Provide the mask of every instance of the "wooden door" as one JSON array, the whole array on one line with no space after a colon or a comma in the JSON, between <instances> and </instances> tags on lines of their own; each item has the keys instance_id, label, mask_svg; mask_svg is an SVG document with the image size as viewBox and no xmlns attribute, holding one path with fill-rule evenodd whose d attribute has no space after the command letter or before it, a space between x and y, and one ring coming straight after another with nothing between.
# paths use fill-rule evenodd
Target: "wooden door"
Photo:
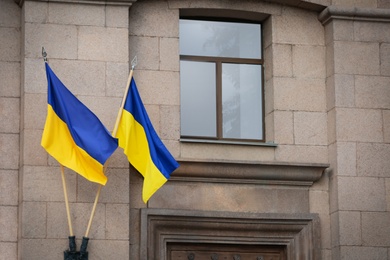
<instances>
[{"instance_id":1,"label":"wooden door","mask_svg":"<svg viewBox=\"0 0 390 260\"><path fill-rule=\"evenodd\" d=\"M168 244L168 260L286 260L285 253L285 247L281 246L237 245L204 244L185 244L178 243L174 244Z\"/></svg>"}]
</instances>

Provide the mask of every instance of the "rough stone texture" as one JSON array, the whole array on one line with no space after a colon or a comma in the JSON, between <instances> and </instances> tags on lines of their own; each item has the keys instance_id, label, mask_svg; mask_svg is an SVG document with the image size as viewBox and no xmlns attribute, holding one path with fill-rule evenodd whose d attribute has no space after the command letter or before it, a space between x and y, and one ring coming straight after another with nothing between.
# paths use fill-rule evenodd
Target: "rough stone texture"
<instances>
[{"instance_id":1,"label":"rough stone texture","mask_svg":"<svg viewBox=\"0 0 390 260\"><path fill-rule=\"evenodd\" d=\"M48 18L48 14L49 4L48 2L39 2L35 3L33 2L27 1L25 2L24 3L24 7L23 18L25 22L32 23L43 23L47 22Z\"/></svg>"},{"instance_id":2,"label":"rough stone texture","mask_svg":"<svg viewBox=\"0 0 390 260\"><path fill-rule=\"evenodd\" d=\"M340 249L340 258L333 258L336 259L354 259L358 260L371 259L383 259L383 260L387 259L387 249L385 248L372 247L362 246L342 246Z\"/></svg>"},{"instance_id":3,"label":"rough stone texture","mask_svg":"<svg viewBox=\"0 0 390 260\"><path fill-rule=\"evenodd\" d=\"M0 242L0 252L2 252L0 256L0 260L15 259L17 259L17 243L5 242Z\"/></svg>"},{"instance_id":4,"label":"rough stone texture","mask_svg":"<svg viewBox=\"0 0 390 260\"><path fill-rule=\"evenodd\" d=\"M326 146L292 145L279 145L275 152L275 159L279 161L292 162L297 162L328 163L328 154Z\"/></svg>"},{"instance_id":5,"label":"rough stone texture","mask_svg":"<svg viewBox=\"0 0 390 260\"><path fill-rule=\"evenodd\" d=\"M17 219L17 214L18 210L16 206L4 206L0 207L0 241L3 242L16 242L17 240L17 232L18 228Z\"/></svg>"},{"instance_id":6,"label":"rough stone texture","mask_svg":"<svg viewBox=\"0 0 390 260\"><path fill-rule=\"evenodd\" d=\"M333 40L338 41L353 41L354 36L353 31L353 21L340 19L340 20L335 19L335 20L330 21L329 25L325 26L325 31L326 43L331 43Z\"/></svg>"},{"instance_id":7,"label":"rough stone texture","mask_svg":"<svg viewBox=\"0 0 390 260\"><path fill-rule=\"evenodd\" d=\"M338 175L343 176L355 176L358 174L356 169L358 160L357 161L356 143L352 142L348 142L346 143L342 142L338 142L337 145L337 167Z\"/></svg>"},{"instance_id":8,"label":"rough stone texture","mask_svg":"<svg viewBox=\"0 0 390 260\"><path fill-rule=\"evenodd\" d=\"M63 59L77 59L77 37L78 31L76 26L72 25L48 24L26 23L24 26L25 35L24 33L25 45L24 53L26 57L33 58L42 58L42 47L45 47L50 59L58 58ZM56 41L51 40L56 38ZM58 44L59 41L62 44Z\"/></svg>"},{"instance_id":9,"label":"rough stone texture","mask_svg":"<svg viewBox=\"0 0 390 260\"><path fill-rule=\"evenodd\" d=\"M336 16L324 25L319 21L317 12L272 2L246 1L136 1L130 8L118 5L102 5L95 2L69 3L25 1L21 9L13 0L0 0L0 119L3 123L0 127L0 259L60 259L67 246L68 230L60 172L57 162L45 152L39 143L47 108L47 85L41 53L42 45L47 49L50 65L69 89L99 116L110 131L113 127L127 79L132 57L139 56L134 77L153 124L175 158L234 161L301 163L330 163L331 167L313 186L297 188L285 185L208 183L177 181L167 182L146 205L141 199L143 179L129 164L121 149L116 151L110 161L106 174L110 180L102 190L91 232L90 259L140 259L140 208L200 209L213 211L295 213L319 213L322 259L386 259L390 257L389 225L390 191L388 168L390 133L389 93L388 89L390 72L388 23L373 19L375 13L388 20L387 10L375 10L389 5L383 0L367 0L301 1L302 5L310 3L324 4L345 12L346 17ZM181 8L215 8L215 14L242 15L241 11L266 13L270 15L263 23L265 70L265 108L267 140L279 142L278 147L188 143L180 142L180 91L178 21ZM73 220L79 243L87 224L97 187L72 171L65 170ZM366 17L358 17L361 12L372 13ZM260 17L251 13L250 17ZM18 229L21 237L18 242Z\"/></svg>"},{"instance_id":10,"label":"rough stone texture","mask_svg":"<svg viewBox=\"0 0 390 260\"><path fill-rule=\"evenodd\" d=\"M381 44L380 45L380 61L381 71L381 75L386 76L390 76L390 44L388 43L383 43Z\"/></svg>"},{"instance_id":11,"label":"rough stone texture","mask_svg":"<svg viewBox=\"0 0 390 260\"><path fill-rule=\"evenodd\" d=\"M337 123L337 139L341 141L351 141L374 142L379 142L383 141L383 136L382 115L380 110L366 109L345 109L339 108L336 113Z\"/></svg>"},{"instance_id":12,"label":"rough stone texture","mask_svg":"<svg viewBox=\"0 0 390 260\"><path fill-rule=\"evenodd\" d=\"M23 229L22 230L22 238L46 238L47 232L46 234L47 216L47 207L45 202L24 202L22 208L23 215L22 216Z\"/></svg>"},{"instance_id":13,"label":"rough stone texture","mask_svg":"<svg viewBox=\"0 0 390 260\"><path fill-rule=\"evenodd\" d=\"M388 87L390 84L390 77L362 76L355 76L355 94L356 106L362 108L371 108L386 109L390 109L390 88Z\"/></svg>"},{"instance_id":14,"label":"rough stone texture","mask_svg":"<svg viewBox=\"0 0 390 260\"><path fill-rule=\"evenodd\" d=\"M175 183L175 185L168 181L150 200L148 205L151 207L168 208L172 209L177 208L192 210L225 211L236 212L243 212L274 213L278 212L289 213L309 212L309 208L308 193L307 189L283 189L273 188L270 186L234 185L225 184L213 185L185 184ZM293 208L287 205L295 205Z\"/></svg>"},{"instance_id":15,"label":"rough stone texture","mask_svg":"<svg viewBox=\"0 0 390 260\"><path fill-rule=\"evenodd\" d=\"M68 238L64 239L24 239L21 245L20 254L23 256L28 255L28 258L32 260L45 260L60 259L64 257L64 251L69 248Z\"/></svg>"},{"instance_id":16,"label":"rough stone texture","mask_svg":"<svg viewBox=\"0 0 390 260\"><path fill-rule=\"evenodd\" d=\"M18 205L18 189L15 187L18 187L18 172L15 170L0 170L0 205L6 205L10 206L11 205Z\"/></svg>"},{"instance_id":17,"label":"rough stone texture","mask_svg":"<svg viewBox=\"0 0 390 260\"><path fill-rule=\"evenodd\" d=\"M323 46L294 45L292 48L292 55L293 73L294 77L305 78L319 78L323 79L326 73L325 68L325 47Z\"/></svg>"},{"instance_id":18,"label":"rough stone texture","mask_svg":"<svg viewBox=\"0 0 390 260\"><path fill-rule=\"evenodd\" d=\"M105 95L106 69L105 63L100 61L81 61L79 60L75 61L59 60L55 60L57 61L50 62L50 66L54 72L57 76L68 89L76 96L81 95L100 97ZM47 83L43 85L47 88Z\"/></svg>"},{"instance_id":19,"label":"rough stone texture","mask_svg":"<svg viewBox=\"0 0 390 260\"><path fill-rule=\"evenodd\" d=\"M332 4L336 5L345 6L366 7L366 8L370 7L375 8L377 7L377 1L375 0L333 0L332 3Z\"/></svg>"},{"instance_id":20,"label":"rough stone texture","mask_svg":"<svg viewBox=\"0 0 390 260\"><path fill-rule=\"evenodd\" d=\"M287 111L275 111L274 114L274 131L273 131L275 136L274 139L276 143L281 144L293 144L294 142L294 129L293 116L293 112Z\"/></svg>"},{"instance_id":21,"label":"rough stone texture","mask_svg":"<svg viewBox=\"0 0 390 260\"><path fill-rule=\"evenodd\" d=\"M389 166L390 168L390 144L384 144L382 143L378 144L362 143L357 145L357 173L359 176L382 177L390 178Z\"/></svg>"},{"instance_id":22,"label":"rough stone texture","mask_svg":"<svg viewBox=\"0 0 390 260\"><path fill-rule=\"evenodd\" d=\"M65 24L83 26L83 25L92 26L96 26L105 27L105 7L98 5L73 5L58 3L49 3L48 8L48 18L47 22L55 24Z\"/></svg>"},{"instance_id":23,"label":"rough stone texture","mask_svg":"<svg viewBox=\"0 0 390 260\"><path fill-rule=\"evenodd\" d=\"M160 64L159 49L159 38L157 37L134 36L130 36L130 56L132 60L136 55L138 60L137 65L137 70L145 69L148 70L155 70L159 69Z\"/></svg>"},{"instance_id":24,"label":"rough stone texture","mask_svg":"<svg viewBox=\"0 0 390 260\"><path fill-rule=\"evenodd\" d=\"M104 203L129 203L129 170L120 168L112 168L108 167L106 174L108 180L105 186L101 188L101 193L99 198L99 202ZM93 203L99 185L88 181L81 176L77 176L78 180L77 195L77 202L88 202ZM113 163L109 162L109 165L114 165Z\"/></svg>"},{"instance_id":25,"label":"rough stone texture","mask_svg":"<svg viewBox=\"0 0 390 260\"><path fill-rule=\"evenodd\" d=\"M109 27L124 28L128 28L129 24L129 9L125 7L125 8L121 6L105 6L105 12L106 10L105 17L105 25Z\"/></svg>"},{"instance_id":26,"label":"rough stone texture","mask_svg":"<svg viewBox=\"0 0 390 260\"><path fill-rule=\"evenodd\" d=\"M266 66L268 67L266 68L271 67L272 75L276 77L292 77L293 75L293 68L292 49L292 45L286 44L274 44L271 46L272 54L272 58L267 59L268 61L271 60L272 64L272 66ZM268 71L269 69L265 70Z\"/></svg>"},{"instance_id":27,"label":"rough stone texture","mask_svg":"<svg viewBox=\"0 0 390 260\"><path fill-rule=\"evenodd\" d=\"M316 14L311 12L307 12L299 9L287 7L282 7L282 15L276 16L273 20L273 38L274 42L279 43L292 44L315 45L324 45L324 29L321 24L318 20Z\"/></svg>"},{"instance_id":28,"label":"rough stone texture","mask_svg":"<svg viewBox=\"0 0 390 260\"><path fill-rule=\"evenodd\" d=\"M362 212L362 240L364 246L381 246L390 247L390 238L388 235L390 231L390 212Z\"/></svg>"},{"instance_id":29,"label":"rough stone texture","mask_svg":"<svg viewBox=\"0 0 390 260\"><path fill-rule=\"evenodd\" d=\"M2 79L0 82L0 97L20 97L20 87L19 89L20 83L20 63L18 62L6 62L0 61L0 78Z\"/></svg>"},{"instance_id":30,"label":"rough stone texture","mask_svg":"<svg viewBox=\"0 0 390 260\"><path fill-rule=\"evenodd\" d=\"M0 164L3 170L4 169L18 169L19 165L19 135L17 134L6 134L0 133Z\"/></svg>"},{"instance_id":31,"label":"rough stone texture","mask_svg":"<svg viewBox=\"0 0 390 260\"><path fill-rule=\"evenodd\" d=\"M21 33L19 28L0 27L0 46L2 46L0 49L0 56L2 61L20 61L20 35Z\"/></svg>"},{"instance_id":32,"label":"rough stone texture","mask_svg":"<svg viewBox=\"0 0 390 260\"><path fill-rule=\"evenodd\" d=\"M125 240L129 238L129 228L130 212L128 204L107 204L106 209L106 233L105 235L107 239Z\"/></svg>"},{"instance_id":33,"label":"rough stone texture","mask_svg":"<svg viewBox=\"0 0 390 260\"><path fill-rule=\"evenodd\" d=\"M26 165L35 165L37 166L42 165L46 165L47 163L47 153L41 145L42 131L41 129L37 130L31 129L25 129L23 133L24 133L24 136L23 145L25 148L23 151L23 159Z\"/></svg>"},{"instance_id":34,"label":"rough stone texture","mask_svg":"<svg viewBox=\"0 0 390 260\"><path fill-rule=\"evenodd\" d=\"M162 70L179 71L179 39L177 38L160 38L159 51L160 49L160 69Z\"/></svg>"},{"instance_id":35,"label":"rough stone texture","mask_svg":"<svg viewBox=\"0 0 390 260\"><path fill-rule=\"evenodd\" d=\"M22 111L24 115L23 121L21 123L21 129L43 129L45 123L47 112L47 94L24 94L24 102Z\"/></svg>"},{"instance_id":36,"label":"rough stone texture","mask_svg":"<svg viewBox=\"0 0 390 260\"><path fill-rule=\"evenodd\" d=\"M326 117L327 117L326 113L310 112L294 112L294 135L295 143L302 145L327 145L327 132Z\"/></svg>"},{"instance_id":37,"label":"rough stone texture","mask_svg":"<svg viewBox=\"0 0 390 260\"><path fill-rule=\"evenodd\" d=\"M358 21L354 22L354 39L355 41L366 42L376 42L383 43L381 42L389 43L390 41L390 35L388 32L388 24L384 23L378 23L361 21Z\"/></svg>"},{"instance_id":38,"label":"rough stone texture","mask_svg":"<svg viewBox=\"0 0 390 260\"><path fill-rule=\"evenodd\" d=\"M338 177L338 187L339 209L342 210L349 210L372 211L386 211L385 186L384 179L379 178L365 177Z\"/></svg>"},{"instance_id":39,"label":"rough stone texture","mask_svg":"<svg viewBox=\"0 0 390 260\"><path fill-rule=\"evenodd\" d=\"M158 2L145 3L147 4L133 5L130 9L130 14L131 20L129 30L130 35L136 35L168 37L178 37L179 31L179 25L177 22L179 18L179 13L178 9L167 9L168 5L167 2L163 2L157 1Z\"/></svg>"},{"instance_id":40,"label":"rough stone texture","mask_svg":"<svg viewBox=\"0 0 390 260\"><path fill-rule=\"evenodd\" d=\"M17 133L19 132L20 110L20 99L18 98L6 98L0 97L0 120L2 123L0 126L0 132L5 133Z\"/></svg>"},{"instance_id":41,"label":"rough stone texture","mask_svg":"<svg viewBox=\"0 0 390 260\"><path fill-rule=\"evenodd\" d=\"M324 248L330 249L331 247L331 232L330 228L331 224L330 222L329 207L329 195L327 191L321 191L315 190L317 191L310 191L309 194L310 212L317 213L318 213L320 217L321 231L321 240L322 248L326 249Z\"/></svg>"},{"instance_id":42,"label":"rough stone texture","mask_svg":"<svg viewBox=\"0 0 390 260\"><path fill-rule=\"evenodd\" d=\"M130 67L128 63L119 63L110 62L106 63L106 92L107 96L114 97L120 97L122 101L122 99L126 88L127 81L130 71ZM117 103L120 104L121 100Z\"/></svg>"},{"instance_id":43,"label":"rough stone texture","mask_svg":"<svg viewBox=\"0 0 390 260\"><path fill-rule=\"evenodd\" d=\"M386 196L387 207L387 211L390 211L390 179L387 178L385 182Z\"/></svg>"},{"instance_id":44,"label":"rough stone texture","mask_svg":"<svg viewBox=\"0 0 390 260\"><path fill-rule=\"evenodd\" d=\"M57 167L31 166L24 166L23 187L23 199L26 201L34 201L38 202L43 201L64 201L64 196L62 184L61 179L61 171L59 166L57 162ZM66 169L65 172L66 184L67 182L68 197L70 202L75 201L76 193L76 174L71 171Z\"/></svg>"},{"instance_id":45,"label":"rough stone texture","mask_svg":"<svg viewBox=\"0 0 390 260\"><path fill-rule=\"evenodd\" d=\"M334 48L335 70L336 72L343 74L374 75L379 75L380 71L379 48L379 43L363 42L344 42L334 41Z\"/></svg>"},{"instance_id":46,"label":"rough stone texture","mask_svg":"<svg viewBox=\"0 0 390 260\"><path fill-rule=\"evenodd\" d=\"M326 82L327 92L327 106L328 110L329 110L335 107L355 107L355 80L353 75L336 74L327 78Z\"/></svg>"},{"instance_id":47,"label":"rough stone texture","mask_svg":"<svg viewBox=\"0 0 390 260\"><path fill-rule=\"evenodd\" d=\"M160 124L161 126L160 134L160 138L163 140L169 139L172 140L179 140L180 136L180 107L178 106L161 106L160 110L161 110Z\"/></svg>"},{"instance_id":48,"label":"rough stone texture","mask_svg":"<svg viewBox=\"0 0 390 260\"><path fill-rule=\"evenodd\" d=\"M182 143L180 148L181 158L207 159L212 158L216 160L220 159L227 160L232 160L255 161L271 161L275 159L275 154L274 149L270 147L242 146L240 147L232 145L227 145L221 146L217 144L212 144Z\"/></svg>"},{"instance_id":49,"label":"rough stone texture","mask_svg":"<svg viewBox=\"0 0 390 260\"><path fill-rule=\"evenodd\" d=\"M390 111L388 110L383 110L383 117L384 123L383 121L384 127L384 142L386 143L390 143Z\"/></svg>"},{"instance_id":50,"label":"rough stone texture","mask_svg":"<svg viewBox=\"0 0 390 260\"><path fill-rule=\"evenodd\" d=\"M91 27L93 26L80 26L78 29L78 58L82 60L110 61L121 62L126 62L129 60L128 49L128 33L127 29L123 28Z\"/></svg>"},{"instance_id":51,"label":"rough stone texture","mask_svg":"<svg viewBox=\"0 0 390 260\"><path fill-rule=\"evenodd\" d=\"M339 237L340 245L344 246L345 245L361 245L362 243L361 232L361 217L360 212L346 211L340 211L339 214Z\"/></svg>"},{"instance_id":52,"label":"rough stone texture","mask_svg":"<svg viewBox=\"0 0 390 260\"><path fill-rule=\"evenodd\" d=\"M316 79L308 79L286 78L276 78L276 76L273 80L274 105L274 109L283 110L291 110L314 111L320 112L325 111L326 107L325 94L325 84L324 80Z\"/></svg>"},{"instance_id":53,"label":"rough stone texture","mask_svg":"<svg viewBox=\"0 0 390 260\"><path fill-rule=\"evenodd\" d=\"M137 87L144 105L154 104L163 105L179 105L180 94L177 90L177 86L179 86L179 72L161 71L141 70L137 70L137 73L134 77L136 80Z\"/></svg>"},{"instance_id":54,"label":"rough stone texture","mask_svg":"<svg viewBox=\"0 0 390 260\"><path fill-rule=\"evenodd\" d=\"M0 27L20 27L20 19L21 15L20 8L13 1L3 0L0 2L1 6L1 9L0 14L1 12L0 21Z\"/></svg>"},{"instance_id":55,"label":"rough stone texture","mask_svg":"<svg viewBox=\"0 0 390 260\"><path fill-rule=\"evenodd\" d=\"M69 231L66 212L65 206L63 202L50 202L47 206L47 238L65 238L69 235ZM70 209L74 233L77 238L81 238L85 234L93 205L93 203L70 203ZM105 205L98 202L93 220L90 232L88 237L95 239L105 239Z\"/></svg>"}]
</instances>

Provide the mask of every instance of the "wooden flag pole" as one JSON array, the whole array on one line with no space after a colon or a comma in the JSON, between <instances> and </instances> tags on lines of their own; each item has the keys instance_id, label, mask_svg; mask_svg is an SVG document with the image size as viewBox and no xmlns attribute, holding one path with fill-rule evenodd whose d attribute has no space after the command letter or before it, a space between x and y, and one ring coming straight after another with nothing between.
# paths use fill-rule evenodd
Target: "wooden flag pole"
<instances>
[{"instance_id":1,"label":"wooden flag pole","mask_svg":"<svg viewBox=\"0 0 390 260\"><path fill-rule=\"evenodd\" d=\"M130 85L131 80L133 76L134 68L136 64L137 60L136 56L132 61L132 67L130 72L129 75L125 92L124 96L122 100L121 106L119 110L113 132L112 131L112 136L115 137L117 133L123 108L124 106L127 95ZM87 228L86 232L84 237L88 237L92 222L95 212L97 204L99 198L102 185L99 185L97 193L95 199L91 214ZM104 169L104 173L107 166L107 164L105 164Z\"/></svg>"},{"instance_id":2,"label":"wooden flag pole","mask_svg":"<svg viewBox=\"0 0 390 260\"><path fill-rule=\"evenodd\" d=\"M61 171L63 187L64 192L65 202L67 214L68 223L70 236L72 237L73 235L73 231L71 219L70 214L70 210L69 206L67 190L65 176L64 171L64 167L65 166L61 165Z\"/></svg>"},{"instance_id":3,"label":"wooden flag pole","mask_svg":"<svg viewBox=\"0 0 390 260\"><path fill-rule=\"evenodd\" d=\"M64 171L64 166L61 164L60 163L61 168L61 172L63 187L65 203L67 215L68 224L70 237L72 237L74 236L70 213L70 209L69 205L67 189L65 176ZM45 63L47 63L47 55L46 51L44 47L42 47L42 56L43 58Z\"/></svg>"},{"instance_id":4,"label":"wooden flag pole","mask_svg":"<svg viewBox=\"0 0 390 260\"><path fill-rule=\"evenodd\" d=\"M84 236L84 237L88 237L89 232L91 227L93 217L96 209L97 203L99 198L102 185L99 185L95 199L91 214L87 228L86 232Z\"/></svg>"},{"instance_id":5,"label":"wooden flag pole","mask_svg":"<svg viewBox=\"0 0 390 260\"><path fill-rule=\"evenodd\" d=\"M114 129L112 133L112 136L115 137L117 133L121 117L125 102L128 92L130 85L131 80L133 76L134 70L134 66L133 66L129 74L129 75L125 91L120 108L118 112L118 113L115 124Z\"/></svg>"}]
</instances>

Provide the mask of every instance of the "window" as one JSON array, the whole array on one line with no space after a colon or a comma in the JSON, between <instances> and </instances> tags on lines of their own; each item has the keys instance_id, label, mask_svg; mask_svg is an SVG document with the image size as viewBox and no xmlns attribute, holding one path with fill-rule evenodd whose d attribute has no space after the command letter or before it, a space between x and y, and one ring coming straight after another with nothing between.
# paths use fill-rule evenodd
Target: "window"
<instances>
[{"instance_id":1,"label":"window","mask_svg":"<svg viewBox=\"0 0 390 260\"><path fill-rule=\"evenodd\" d=\"M248 22L232 22L188 19L182 18L180 22L180 75L181 97L181 137L185 139L208 139L224 141L264 141L263 88L263 67L261 29L261 24Z\"/></svg>"}]
</instances>

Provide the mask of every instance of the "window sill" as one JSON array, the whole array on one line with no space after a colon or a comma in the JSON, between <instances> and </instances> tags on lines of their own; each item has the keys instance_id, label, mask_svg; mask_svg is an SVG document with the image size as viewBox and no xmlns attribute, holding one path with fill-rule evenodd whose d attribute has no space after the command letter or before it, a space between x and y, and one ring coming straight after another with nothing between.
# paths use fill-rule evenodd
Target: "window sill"
<instances>
[{"instance_id":1,"label":"window sill","mask_svg":"<svg viewBox=\"0 0 390 260\"><path fill-rule=\"evenodd\" d=\"M214 140L196 139L182 138L178 141L185 143L195 143L222 144L242 145L258 146L269 147L277 147L278 145L279 144L268 142L264 142L266 143L260 142L255 142L235 141L230 141Z\"/></svg>"}]
</instances>

